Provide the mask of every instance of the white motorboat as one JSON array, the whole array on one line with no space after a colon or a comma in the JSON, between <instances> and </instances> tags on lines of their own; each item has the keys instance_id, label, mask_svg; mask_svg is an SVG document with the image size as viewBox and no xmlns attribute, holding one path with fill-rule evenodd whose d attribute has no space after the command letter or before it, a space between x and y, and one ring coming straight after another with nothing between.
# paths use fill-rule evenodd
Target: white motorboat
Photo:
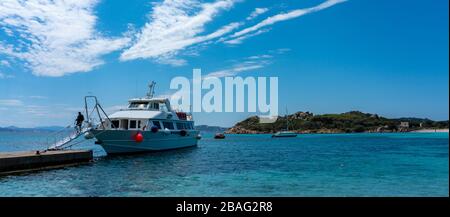
<instances>
[{"instance_id":1,"label":"white motorboat","mask_svg":"<svg viewBox=\"0 0 450 217\"><path fill-rule=\"evenodd\" d=\"M150 90L146 97L140 98L136 98L130 99L127 108L108 115L104 111L97 101L97 98L93 96L86 97L85 102L91 97L95 99L95 107L100 118L100 124L95 125L91 124L91 128L86 132L85 137L90 138L95 137L97 141L95 143L101 145L108 154L117 154L142 152L161 151L196 146L199 138L199 131L194 129L194 123L192 115L188 113L180 111L176 111L171 108L169 99L165 98L153 98L155 82L149 84ZM90 119L86 102L86 112L88 121ZM101 112L104 114L102 119Z\"/></svg>"}]
</instances>

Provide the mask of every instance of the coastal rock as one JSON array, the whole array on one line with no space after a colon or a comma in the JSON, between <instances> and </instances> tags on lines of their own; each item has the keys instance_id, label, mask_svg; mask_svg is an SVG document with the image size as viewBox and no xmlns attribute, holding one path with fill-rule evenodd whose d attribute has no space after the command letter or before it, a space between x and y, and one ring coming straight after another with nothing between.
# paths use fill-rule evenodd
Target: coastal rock
<instances>
[{"instance_id":1,"label":"coastal rock","mask_svg":"<svg viewBox=\"0 0 450 217\"><path fill-rule=\"evenodd\" d=\"M258 134L269 133L267 132L259 131L255 130L251 130L239 127L233 127L231 128L230 128L224 133L229 134Z\"/></svg>"},{"instance_id":2,"label":"coastal rock","mask_svg":"<svg viewBox=\"0 0 450 217\"><path fill-rule=\"evenodd\" d=\"M273 123L260 123L258 116L253 116L235 124L236 125L228 129L225 133L232 134L261 134L274 133L279 131L286 130L286 123L289 119L289 130L294 132L303 134L316 133L320 134L337 133L363 133L408 132L427 128L436 129L448 129L449 121L433 121L428 119L412 118L405 118L391 119L380 116L376 114L365 113L358 111L354 111L338 114L331 114L315 115L310 112L303 112L299 111L291 115L283 116L279 116L277 120Z\"/></svg>"}]
</instances>

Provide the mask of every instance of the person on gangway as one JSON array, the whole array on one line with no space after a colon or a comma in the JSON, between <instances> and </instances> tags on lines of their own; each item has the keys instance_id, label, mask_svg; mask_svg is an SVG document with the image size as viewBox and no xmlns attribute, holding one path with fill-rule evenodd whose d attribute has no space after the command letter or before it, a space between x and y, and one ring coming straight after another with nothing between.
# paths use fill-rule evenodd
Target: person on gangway
<instances>
[{"instance_id":1,"label":"person on gangway","mask_svg":"<svg viewBox=\"0 0 450 217\"><path fill-rule=\"evenodd\" d=\"M80 113L82 112L78 112L78 115L75 121L76 122L76 126L77 132L81 132L82 126L83 120L84 122L84 116Z\"/></svg>"}]
</instances>

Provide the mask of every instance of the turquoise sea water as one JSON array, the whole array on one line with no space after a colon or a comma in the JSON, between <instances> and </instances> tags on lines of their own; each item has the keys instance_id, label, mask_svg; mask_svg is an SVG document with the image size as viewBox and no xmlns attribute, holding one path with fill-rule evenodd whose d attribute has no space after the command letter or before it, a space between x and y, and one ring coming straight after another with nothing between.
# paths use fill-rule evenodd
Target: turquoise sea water
<instances>
[{"instance_id":1,"label":"turquoise sea water","mask_svg":"<svg viewBox=\"0 0 450 217\"><path fill-rule=\"evenodd\" d=\"M273 139L268 135L227 135L226 140L213 140L212 135L204 134L197 148L155 153L126 156L107 157L100 147L91 140L76 148L93 148L97 157L94 163L75 167L0 177L0 196L449 196L449 140L448 133L404 133L402 134L352 134L300 135L296 138L279 138ZM45 141L45 133L14 133L0 132L0 152L36 149L44 147L35 141Z\"/></svg>"}]
</instances>

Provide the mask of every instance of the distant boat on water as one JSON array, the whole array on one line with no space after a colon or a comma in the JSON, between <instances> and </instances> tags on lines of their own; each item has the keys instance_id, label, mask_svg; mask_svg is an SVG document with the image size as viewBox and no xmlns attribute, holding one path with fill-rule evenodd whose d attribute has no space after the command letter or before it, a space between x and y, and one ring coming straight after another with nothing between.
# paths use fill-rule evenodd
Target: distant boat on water
<instances>
[{"instance_id":1,"label":"distant boat on water","mask_svg":"<svg viewBox=\"0 0 450 217\"><path fill-rule=\"evenodd\" d=\"M214 137L216 139L225 139L225 135L222 133L216 133Z\"/></svg>"},{"instance_id":2,"label":"distant boat on water","mask_svg":"<svg viewBox=\"0 0 450 217\"><path fill-rule=\"evenodd\" d=\"M272 135L272 137L297 137L297 134L295 132L289 131L282 131L278 132Z\"/></svg>"},{"instance_id":3,"label":"distant boat on water","mask_svg":"<svg viewBox=\"0 0 450 217\"><path fill-rule=\"evenodd\" d=\"M297 134L295 132L289 131L289 127L288 112L286 107L286 116L285 114L286 122L286 130L280 131L273 134L272 135L273 138L282 137L297 137Z\"/></svg>"}]
</instances>

